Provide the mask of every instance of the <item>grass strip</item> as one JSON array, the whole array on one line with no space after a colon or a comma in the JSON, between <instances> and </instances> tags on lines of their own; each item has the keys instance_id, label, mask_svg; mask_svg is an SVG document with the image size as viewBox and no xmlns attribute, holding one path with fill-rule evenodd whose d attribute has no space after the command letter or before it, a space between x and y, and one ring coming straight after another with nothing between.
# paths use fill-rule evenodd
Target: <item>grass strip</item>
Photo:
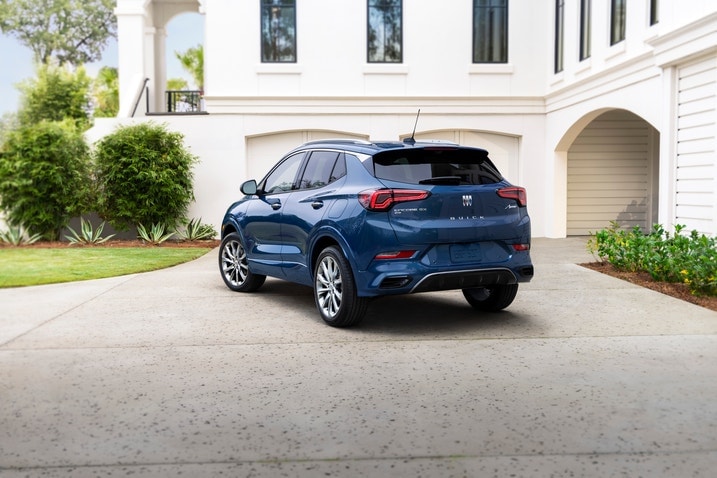
<instances>
[{"instance_id":1,"label":"grass strip","mask_svg":"<svg viewBox=\"0 0 717 478\"><path fill-rule=\"evenodd\" d=\"M211 248L126 247L67 248L0 248L0 288L27 286L96 279L150 271L169 267L195 259L207 253Z\"/></svg>"}]
</instances>

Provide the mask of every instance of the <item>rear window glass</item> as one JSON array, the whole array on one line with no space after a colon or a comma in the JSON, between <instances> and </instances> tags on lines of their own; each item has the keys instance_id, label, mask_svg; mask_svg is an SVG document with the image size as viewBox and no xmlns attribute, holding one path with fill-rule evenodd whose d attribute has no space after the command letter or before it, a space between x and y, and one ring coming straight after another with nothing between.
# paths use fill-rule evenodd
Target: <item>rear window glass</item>
<instances>
[{"instance_id":1,"label":"rear window glass","mask_svg":"<svg viewBox=\"0 0 717 478\"><path fill-rule=\"evenodd\" d=\"M373 172L376 178L414 184L473 185L497 183L503 179L501 175L487 156L487 152L479 149L417 149L395 150L378 153L373 156Z\"/></svg>"}]
</instances>

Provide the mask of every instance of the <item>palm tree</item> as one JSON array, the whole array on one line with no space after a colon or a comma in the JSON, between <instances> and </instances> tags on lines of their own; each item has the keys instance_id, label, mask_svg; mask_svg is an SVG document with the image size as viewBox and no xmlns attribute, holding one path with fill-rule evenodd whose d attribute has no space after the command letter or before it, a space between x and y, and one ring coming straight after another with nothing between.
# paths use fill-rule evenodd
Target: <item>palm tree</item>
<instances>
[{"instance_id":1,"label":"palm tree","mask_svg":"<svg viewBox=\"0 0 717 478\"><path fill-rule=\"evenodd\" d=\"M189 48L186 52L182 53L175 51L175 55L184 69L190 74L198 89L203 93L204 73L203 67L204 65L204 58L203 45L200 44L196 47Z\"/></svg>"}]
</instances>

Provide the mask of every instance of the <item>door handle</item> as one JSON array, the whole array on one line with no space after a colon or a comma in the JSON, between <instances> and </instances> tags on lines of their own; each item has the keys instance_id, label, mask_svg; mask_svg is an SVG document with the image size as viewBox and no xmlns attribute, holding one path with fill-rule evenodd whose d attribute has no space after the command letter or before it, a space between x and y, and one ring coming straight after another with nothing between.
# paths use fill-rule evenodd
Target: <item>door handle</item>
<instances>
[{"instance_id":1,"label":"door handle","mask_svg":"<svg viewBox=\"0 0 717 478\"><path fill-rule=\"evenodd\" d=\"M273 210L277 210L281 208L281 203L279 202L274 202L276 203L272 203L271 206Z\"/></svg>"},{"instance_id":2,"label":"door handle","mask_svg":"<svg viewBox=\"0 0 717 478\"><path fill-rule=\"evenodd\" d=\"M315 209L319 209L324 206L323 201L315 201L311 203L312 208Z\"/></svg>"}]
</instances>

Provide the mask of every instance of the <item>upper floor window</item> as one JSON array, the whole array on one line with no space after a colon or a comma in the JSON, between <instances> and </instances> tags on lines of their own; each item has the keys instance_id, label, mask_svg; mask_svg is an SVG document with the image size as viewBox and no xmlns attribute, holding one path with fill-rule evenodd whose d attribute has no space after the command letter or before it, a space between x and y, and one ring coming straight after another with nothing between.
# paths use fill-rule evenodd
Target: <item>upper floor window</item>
<instances>
[{"instance_id":1,"label":"upper floor window","mask_svg":"<svg viewBox=\"0 0 717 478\"><path fill-rule=\"evenodd\" d=\"M651 26L657 24L659 21L659 0L650 0L650 17L649 21Z\"/></svg>"},{"instance_id":2,"label":"upper floor window","mask_svg":"<svg viewBox=\"0 0 717 478\"><path fill-rule=\"evenodd\" d=\"M367 32L368 48L367 61L377 63L402 63L402 0L368 0L368 19Z\"/></svg>"},{"instance_id":3,"label":"upper floor window","mask_svg":"<svg viewBox=\"0 0 717 478\"><path fill-rule=\"evenodd\" d=\"M508 0L473 0L473 63L508 63Z\"/></svg>"},{"instance_id":4,"label":"upper floor window","mask_svg":"<svg viewBox=\"0 0 717 478\"><path fill-rule=\"evenodd\" d=\"M610 44L614 45L624 40L626 33L626 0L611 0L610 23Z\"/></svg>"},{"instance_id":5,"label":"upper floor window","mask_svg":"<svg viewBox=\"0 0 717 478\"><path fill-rule=\"evenodd\" d=\"M580 47L579 55L580 61L587 59L591 56L591 25L592 21L591 0L581 0L580 5L580 42L579 49Z\"/></svg>"},{"instance_id":6,"label":"upper floor window","mask_svg":"<svg viewBox=\"0 0 717 478\"><path fill-rule=\"evenodd\" d=\"M564 63L564 0L556 0L555 5L555 60L554 70L556 74L563 71Z\"/></svg>"},{"instance_id":7,"label":"upper floor window","mask_svg":"<svg viewBox=\"0 0 717 478\"><path fill-rule=\"evenodd\" d=\"M262 62L297 62L296 36L296 0L261 0L261 54Z\"/></svg>"}]
</instances>

